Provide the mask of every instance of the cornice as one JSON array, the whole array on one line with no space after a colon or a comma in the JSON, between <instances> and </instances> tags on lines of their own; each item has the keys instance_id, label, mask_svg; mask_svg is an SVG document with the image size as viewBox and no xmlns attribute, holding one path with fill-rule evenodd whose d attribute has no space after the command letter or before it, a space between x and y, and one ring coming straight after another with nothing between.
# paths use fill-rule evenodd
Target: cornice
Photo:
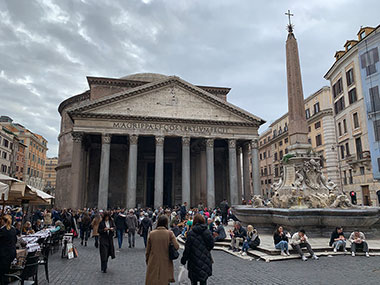
<instances>
[{"instance_id":1,"label":"cornice","mask_svg":"<svg viewBox=\"0 0 380 285\"><path fill-rule=\"evenodd\" d=\"M58 111L61 115L63 110L64 109L68 106L69 106L75 103L90 99L90 90L87 90L87 91L69 98L65 100L59 105L58 110Z\"/></svg>"},{"instance_id":2,"label":"cornice","mask_svg":"<svg viewBox=\"0 0 380 285\"><path fill-rule=\"evenodd\" d=\"M254 127L260 127L256 122L249 123L239 122L217 121L209 120L185 119L174 118L156 117L134 116L123 115L107 114L80 113L82 112L72 112L71 115L73 119L103 119L126 120L132 120L154 122L180 123L204 124L213 125L233 126Z\"/></svg>"},{"instance_id":3,"label":"cornice","mask_svg":"<svg viewBox=\"0 0 380 285\"><path fill-rule=\"evenodd\" d=\"M131 97L157 89L176 84L184 89L196 94L201 97L212 103L225 109L247 120L257 124L259 126L265 122L265 121L219 98L215 95L211 94L204 90L182 80L178 77L174 76L171 76L164 80L145 84L141 86L132 89L119 92L105 98L101 98L97 100L92 101L77 107L71 108L68 112L71 117L72 117L74 113L83 112L107 104L113 103L123 99Z\"/></svg>"}]
</instances>

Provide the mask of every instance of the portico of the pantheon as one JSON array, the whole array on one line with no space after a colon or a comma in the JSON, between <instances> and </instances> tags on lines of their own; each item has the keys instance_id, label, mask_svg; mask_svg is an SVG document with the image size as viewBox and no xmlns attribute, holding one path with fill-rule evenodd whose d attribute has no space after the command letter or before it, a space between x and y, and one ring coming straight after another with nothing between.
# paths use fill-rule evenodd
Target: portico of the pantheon
<instances>
[{"instance_id":1,"label":"portico of the pantheon","mask_svg":"<svg viewBox=\"0 0 380 285\"><path fill-rule=\"evenodd\" d=\"M193 85L176 76L144 73L119 78L87 77L89 90L63 101L58 108L61 118L61 128L59 138L59 160L57 170L56 203L58 207L80 208L85 207L97 207L103 209L114 207L133 208L139 206L159 207L164 205L171 206L184 202L196 206L200 202L210 207L217 205L225 198L232 204L240 204L243 198L249 199L252 194L260 194L258 151L258 129L263 120L229 103L226 98L230 88Z\"/></svg>"}]
</instances>

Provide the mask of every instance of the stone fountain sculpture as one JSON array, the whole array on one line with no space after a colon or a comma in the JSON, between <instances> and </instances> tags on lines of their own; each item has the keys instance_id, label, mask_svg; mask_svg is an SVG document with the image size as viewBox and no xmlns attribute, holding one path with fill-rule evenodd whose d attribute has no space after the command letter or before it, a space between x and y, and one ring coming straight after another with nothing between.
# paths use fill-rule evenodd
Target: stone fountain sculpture
<instances>
[{"instance_id":1,"label":"stone fountain sculpture","mask_svg":"<svg viewBox=\"0 0 380 285\"><path fill-rule=\"evenodd\" d=\"M297 42L293 33L293 26L289 21L288 30L288 37L286 43L286 60L288 91L289 137L290 146L288 148L289 153L285 155L282 162L283 170L280 180L271 187L276 192L270 201L265 206L263 199L259 195L254 196L252 206L240 205L233 205L235 216L245 224L252 224L264 231L272 232L275 225L283 225L289 230L296 230L301 227L311 231L315 231L322 235L327 233L337 226L342 226L349 230L357 228L369 233L375 223L379 220L380 208L372 207L361 207L353 206L343 191L332 181L327 180L321 172L320 159L313 151L308 141L308 128L305 114L301 75Z\"/></svg>"}]
</instances>

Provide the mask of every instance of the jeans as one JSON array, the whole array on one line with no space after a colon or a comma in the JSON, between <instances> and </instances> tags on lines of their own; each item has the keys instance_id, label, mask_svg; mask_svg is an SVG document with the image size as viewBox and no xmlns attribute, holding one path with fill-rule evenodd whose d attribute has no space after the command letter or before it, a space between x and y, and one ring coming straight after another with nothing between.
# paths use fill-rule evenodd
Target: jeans
<instances>
[{"instance_id":1,"label":"jeans","mask_svg":"<svg viewBox=\"0 0 380 285\"><path fill-rule=\"evenodd\" d=\"M293 249L297 251L298 255L299 253L301 257L304 255L301 248L302 248L306 247L311 256L315 255L314 254L314 253L309 243L307 242L305 243L295 244L291 244Z\"/></svg>"},{"instance_id":2,"label":"jeans","mask_svg":"<svg viewBox=\"0 0 380 285\"><path fill-rule=\"evenodd\" d=\"M361 249L363 252L367 252L369 251L367 242L365 241L361 242L363 243L352 243L351 246L351 251L355 253L356 253L357 249Z\"/></svg>"},{"instance_id":3,"label":"jeans","mask_svg":"<svg viewBox=\"0 0 380 285\"><path fill-rule=\"evenodd\" d=\"M128 233L128 238L129 246L135 247L135 231L133 231L129 230Z\"/></svg>"},{"instance_id":4,"label":"jeans","mask_svg":"<svg viewBox=\"0 0 380 285\"><path fill-rule=\"evenodd\" d=\"M117 235L119 250L122 246L123 240L124 230L125 229L117 229Z\"/></svg>"},{"instance_id":5,"label":"jeans","mask_svg":"<svg viewBox=\"0 0 380 285\"><path fill-rule=\"evenodd\" d=\"M145 249L147 245L147 242L148 232L143 232L142 236L144 241Z\"/></svg>"},{"instance_id":6,"label":"jeans","mask_svg":"<svg viewBox=\"0 0 380 285\"><path fill-rule=\"evenodd\" d=\"M88 229L83 229L85 230L80 230L80 236L82 243L83 241L84 240L87 242L88 239L90 234L90 230Z\"/></svg>"},{"instance_id":7,"label":"jeans","mask_svg":"<svg viewBox=\"0 0 380 285\"><path fill-rule=\"evenodd\" d=\"M249 242L248 241L244 241L242 246L242 250L243 252L247 252L249 248Z\"/></svg>"},{"instance_id":8,"label":"jeans","mask_svg":"<svg viewBox=\"0 0 380 285\"><path fill-rule=\"evenodd\" d=\"M276 250L277 249L280 249L282 251L288 251L288 242L283 240L281 241L275 245Z\"/></svg>"},{"instance_id":9,"label":"jeans","mask_svg":"<svg viewBox=\"0 0 380 285\"><path fill-rule=\"evenodd\" d=\"M334 247L332 248L339 250L341 247L344 251L346 247L346 241L342 240L337 240L339 241L335 241L332 246Z\"/></svg>"}]
</instances>

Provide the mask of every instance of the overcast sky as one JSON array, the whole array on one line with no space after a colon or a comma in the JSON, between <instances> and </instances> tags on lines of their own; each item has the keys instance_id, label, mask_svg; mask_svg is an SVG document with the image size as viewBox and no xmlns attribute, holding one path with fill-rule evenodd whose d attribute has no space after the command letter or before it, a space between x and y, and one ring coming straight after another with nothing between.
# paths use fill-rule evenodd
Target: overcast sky
<instances>
[{"instance_id":1,"label":"overcast sky","mask_svg":"<svg viewBox=\"0 0 380 285\"><path fill-rule=\"evenodd\" d=\"M0 115L6 115L48 139L49 156L57 156L60 119L57 109L60 102L67 98L84 91L88 88L86 76L121 77L132 73L151 72L176 75L193 84L232 87L228 100L269 122L259 130L264 131L266 126L287 111L285 55L286 26L288 18L283 14L289 9L294 13L295 34L299 45L305 98L328 83L323 77L334 61L335 50L341 49L347 39L355 39L360 26L377 26L380 22L380 0L294 0L290 1L216 0L166 0L111 0L107 1L93 0L71 1L35 0L1 0L0 5Z\"/></svg>"}]
</instances>

